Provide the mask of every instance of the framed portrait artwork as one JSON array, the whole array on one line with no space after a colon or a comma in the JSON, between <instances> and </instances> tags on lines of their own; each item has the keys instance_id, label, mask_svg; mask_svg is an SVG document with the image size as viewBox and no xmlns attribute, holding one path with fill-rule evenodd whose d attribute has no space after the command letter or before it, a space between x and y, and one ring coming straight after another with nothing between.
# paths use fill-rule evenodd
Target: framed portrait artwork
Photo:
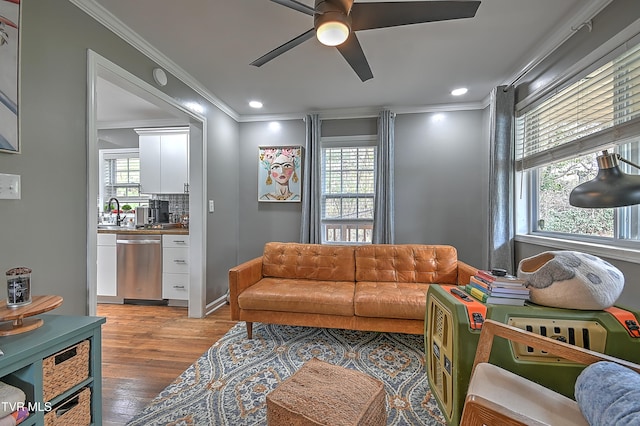
<instances>
[{"instance_id":1,"label":"framed portrait artwork","mask_svg":"<svg viewBox=\"0 0 640 426\"><path fill-rule=\"evenodd\" d=\"M18 110L19 42L20 0L0 0L0 152L19 153L20 149L18 135Z\"/></svg>"},{"instance_id":2,"label":"framed portrait artwork","mask_svg":"<svg viewBox=\"0 0 640 426\"><path fill-rule=\"evenodd\" d=\"M301 174L302 146L259 146L258 167L258 201L263 202L300 202L301 198L302 178Z\"/></svg>"}]
</instances>

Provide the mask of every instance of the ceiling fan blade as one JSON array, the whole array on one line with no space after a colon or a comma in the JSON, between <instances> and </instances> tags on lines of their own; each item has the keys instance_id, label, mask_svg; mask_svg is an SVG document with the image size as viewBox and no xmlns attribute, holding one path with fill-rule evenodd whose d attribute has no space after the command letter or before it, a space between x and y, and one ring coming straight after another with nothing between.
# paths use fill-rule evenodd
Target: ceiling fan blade
<instances>
[{"instance_id":1,"label":"ceiling fan blade","mask_svg":"<svg viewBox=\"0 0 640 426\"><path fill-rule=\"evenodd\" d=\"M362 82L366 81L374 77L367 60L355 32L351 32L347 40L340 45L336 46L339 51L352 68L360 78Z\"/></svg>"},{"instance_id":2,"label":"ceiling fan blade","mask_svg":"<svg viewBox=\"0 0 640 426\"><path fill-rule=\"evenodd\" d=\"M293 0L270 0L273 2L298 11L306 14L312 16L314 15L314 8L311 7L297 1Z\"/></svg>"},{"instance_id":3,"label":"ceiling fan blade","mask_svg":"<svg viewBox=\"0 0 640 426\"><path fill-rule=\"evenodd\" d=\"M284 53L289 50L310 39L314 37L315 33L315 29L312 28L306 32L289 41L278 47L266 54L257 59L250 64L259 67Z\"/></svg>"},{"instance_id":4,"label":"ceiling fan blade","mask_svg":"<svg viewBox=\"0 0 640 426\"><path fill-rule=\"evenodd\" d=\"M474 17L481 1L406 1L401 2L359 3L354 3L351 10L352 26L353 31L381 28L455 19Z\"/></svg>"}]
</instances>

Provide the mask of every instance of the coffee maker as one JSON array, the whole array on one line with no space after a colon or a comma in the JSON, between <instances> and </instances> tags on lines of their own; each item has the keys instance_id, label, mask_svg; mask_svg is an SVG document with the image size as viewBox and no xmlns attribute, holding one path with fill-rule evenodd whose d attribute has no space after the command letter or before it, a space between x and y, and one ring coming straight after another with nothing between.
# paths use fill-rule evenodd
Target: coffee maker
<instances>
[{"instance_id":1,"label":"coffee maker","mask_svg":"<svg viewBox=\"0 0 640 426\"><path fill-rule=\"evenodd\" d=\"M169 202L160 200L149 200L149 213L152 223L169 223Z\"/></svg>"},{"instance_id":2,"label":"coffee maker","mask_svg":"<svg viewBox=\"0 0 640 426\"><path fill-rule=\"evenodd\" d=\"M135 214L134 218L135 224L136 227L140 227L145 225L149 223L150 211L149 207L139 206L135 209Z\"/></svg>"}]
</instances>

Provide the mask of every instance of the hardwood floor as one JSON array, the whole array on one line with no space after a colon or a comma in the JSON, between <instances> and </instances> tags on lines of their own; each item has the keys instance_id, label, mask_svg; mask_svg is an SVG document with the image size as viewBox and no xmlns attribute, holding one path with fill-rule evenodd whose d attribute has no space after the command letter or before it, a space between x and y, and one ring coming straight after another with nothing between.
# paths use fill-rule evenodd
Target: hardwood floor
<instances>
[{"instance_id":1,"label":"hardwood floor","mask_svg":"<svg viewBox=\"0 0 640 426\"><path fill-rule=\"evenodd\" d=\"M172 382L237 322L230 320L230 310L228 304L203 319L187 318L187 308L161 306L98 304L97 315L106 317L107 321L102 328L103 418L103 426L122 426L146 406L156 395Z\"/></svg>"}]
</instances>

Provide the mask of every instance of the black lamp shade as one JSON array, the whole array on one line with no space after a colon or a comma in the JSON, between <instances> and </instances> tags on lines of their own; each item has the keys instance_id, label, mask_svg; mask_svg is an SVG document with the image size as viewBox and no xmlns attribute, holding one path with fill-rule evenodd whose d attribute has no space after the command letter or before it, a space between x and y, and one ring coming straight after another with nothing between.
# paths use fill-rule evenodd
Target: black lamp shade
<instances>
[{"instance_id":1,"label":"black lamp shade","mask_svg":"<svg viewBox=\"0 0 640 426\"><path fill-rule=\"evenodd\" d=\"M587 208L609 208L640 204L640 175L632 175L626 174L619 169L615 154L608 154L605 150L605 154L597 157L599 169L597 176L592 180L579 185L571 191L569 202L572 206Z\"/></svg>"}]
</instances>

